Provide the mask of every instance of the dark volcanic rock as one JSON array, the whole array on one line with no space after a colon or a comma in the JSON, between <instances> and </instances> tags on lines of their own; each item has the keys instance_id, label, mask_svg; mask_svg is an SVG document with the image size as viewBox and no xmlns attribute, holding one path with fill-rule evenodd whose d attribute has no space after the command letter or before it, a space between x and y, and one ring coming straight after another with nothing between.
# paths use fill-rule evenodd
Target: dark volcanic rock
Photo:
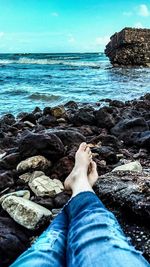
<instances>
[{"instance_id":1,"label":"dark volcanic rock","mask_svg":"<svg viewBox=\"0 0 150 267\"><path fill-rule=\"evenodd\" d=\"M112 128L115 124L115 120L112 114L111 113L112 109L110 109L107 107L102 107L104 108L100 108L97 112L96 110L95 115L97 123L97 124L99 127L108 129Z\"/></svg>"},{"instance_id":2,"label":"dark volcanic rock","mask_svg":"<svg viewBox=\"0 0 150 267\"><path fill-rule=\"evenodd\" d=\"M93 110L90 110L86 108L80 108L74 115L71 121L75 126L79 126L84 124L93 125L95 124L95 117L93 113Z\"/></svg>"},{"instance_id":3,"label":"dark volcanic rock","mask_svg":"<svg viewBox=\"0 0 150 267\"><path fill-rule=\"evenodd\" d=\"M70 198L70 197L66 192L62 192L58 194L57 195L54 200L54 201L56 208L61 208L67 203Z\"/></svg>"},{"instance_id":4,"label":"dark volcanic rock","mask_svg":"<svg viewBox=\"0 0 150 267\"><path fill-rule=\"evenodd\" d=\"M75 129L73 130L60 130L62 129L58 130L57 129L52 131L50 130L48 130L46 131L48 135L52 132L61 139L61 140L64 145L65 146L69 146L73 144L75 145L76 144L80 144L80 143L85 141L86 140L84 136L76 130Z\"/></svg>"},{"instance_id":5,"label":"dark volcanic rock","mask_svg":"<svg viewBox=\"0 0 150 267\"><path fill-rule=\"evenodd\" d=\"M9 171L4 172L0 173L0 190L2 190L8 187L11 187L14 183L13 177L11 172Z\"/></svg>"},{"instance_id":6,"label":"dark volcanic rock","mask_svg":"<svg viewBox=\"0 0 150 267\"><path fill-rule=\"evenodd\" d=\"M36 197L32 197L31 200L40 205L46 208L51 210L51 209L55 207L54 205L54 201L53 198L49 197L43 197L45 198L34 196Z\"/></svg>"},{"instance_id":7,"label":"dark volcanic rock","mask_svg":"<svg viewBox=\"0 0 150 267\"><path fill-rule=\"evenodd\" d=\"M2 116L0 120L0 125L3 126L4 124L11 125L15 123L16 121L15 122L15 117L11 114L7 114L3 116Z\"/></svg>"},{"instance_id":8,"label":"dark volcanic rock","mask_svg":"<svg viewBox=\"0 0 150 267\"><path fill-rule=\"evenodd\" d=\"M139 132L133 133L127 141L127 144L133 144L138 146L141 147L145 148L150 151L150 131L146 131L144 132Z\"/></svg>"},{"instance_id":9,"label":"dark volcanic rock","mask_svg":"<svg viewBox=\"0 0 150 267\"><path fill-rule=\"evenodd\" d=\"M29 246L29 240L30 232L22 227L21 227L10 218L4 217L0 217L0 266L7 267Z\"/></svg>"},{"instance_id":10,"label":"dark volcanic rock","mask_svg":"<svg viewBox=\"0 0 150 267\"><path fill-rule=\"evenodd\" d=\"M74 160L72 158L66 157L64 157L59 160L59 161L55 163L53 169L52 168L52 173L51 178L54 179L54 178L59 179L62 181L66 180L65 179L69 174L72 170L74 165Z\"/></svg>"},{"instance_id":11,"label":"dark volcanic rock","mask_svg":"<svg viewBox=\"0 0 150 267\"><path fill-rule=\"evenodd\" d=\"M98 153L101 158L102 159L106 160L106 163L109 164L114 164L118 162L118 159L112 147L106 146L102 146L100 147L96 147L92 149L92 152L97 153Z\"/></svg>"},{"instance_id":12,"label":"dark volcanic rock","mask_svg":"<svg viewBox=\"0 0 150 267\"><path fill-rule=\"evenodd\" d=\"M47 134L38 134L28 133L27 135L20 140L19 147L19 151L22 158L26 158L37 155L42 155L46 157L51 160L55 160L62 157L64 153L64 148L63 144L59 138L54 134L51 133Z\"/></svg>"},{"instance_id":13,"label":"dark volcanic rock","mask_svg":"<svg viewBox=\"0 0 150 267\"><path fill-rule=\"evenodd\" d=\"M13 154L9 154L5 156L1 161L0 159L0 168L3 167L5 168L3 169L12 169L16 168L17 164L20 162L20 158L19 153L11 153Z\"/></svg>"},{"instance_id":14,"label":"dark volcanic rock","mask_svg":"<svg viewBox=\"0 0 150 267\"><path fill-rule=\"evenodd\" d=\"M35 115L33 113L29 113L27 114L21 118L21 121L28 121L34 124L36 124L36 122Z\"/></svg>"},{"instance_id":15,"label":"dark volcanic rock","mask_svg":"<svg viewBox=\"0 0 150 267\"><path fill-rule=\"evenodd\" d=\"M145 120L141 117L137 118L129 119L125 119L120 121L111 129L111 133L115 135L116 136L120 136L118 137L122 138L126 136L128 138L130 134L132 134L134 132L140 132L148 130L148 126Z\"/></svg>"},{"instance_id":16,"label":"dark volcanic rock","mask_svg":"<svg viewBox=\"0 0 150 267\"><path fill-rule=\"evenodd\" d=\"M104 201L104 203L116 203L122 207L124 208L125 207L132 211L136 216L137 214L142 221L150 222L150 216L149 187L150 184L149 179L149 175L147 174L141 173L143 174L126 172L127 173L120 172L116 172L118 173L111 173L105 174L99 178L96 184L97 192L98 196L102 198Z\"/></svg>"},{"instance_id":17,"label":"dark volcanic rock","mask_svg":"<svg viewBox=\"0 0 150 267\"><path fill-rule=\"evenodd\" d=\"M41 124L45 126L54 126L58 124L57 121L57 119L53 116L48 114L46 115L45 115L38 119L38 123Z\"/></svg>"}]
</instances>

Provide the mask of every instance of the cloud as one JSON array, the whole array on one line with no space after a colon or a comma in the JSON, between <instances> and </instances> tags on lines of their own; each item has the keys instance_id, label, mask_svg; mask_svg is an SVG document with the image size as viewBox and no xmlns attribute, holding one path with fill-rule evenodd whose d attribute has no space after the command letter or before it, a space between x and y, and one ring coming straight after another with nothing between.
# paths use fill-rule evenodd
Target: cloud
<instances>
[{"instance_id":1,"label":"cloud","mask_svg":"<svg viewBox=\"0 0 150 267\"><path fill-rule=\"evenodd\" d=\"M110 37L106 35L105 36L97 37L95 40L95 44L98 45L105 45L110 41Z\"/></svg>"},{"instance_id":2,"label":"cloud","mask_svg":"<svg viewBox=\"0 0 150 267\"><path fill-rule=\"evenodd\" d=\"M1 39L4 35L4 32L0 32L0 37Z\"/></svg>"},{"instance_id":3,"label":"cloud","mask_svg":"<svg viewBox=\"0 0 150 267\"><path fill-rule=\"evenodd\" d=\"M142 4L138 7L138 15L143 16L141 17L146 17L150 16L150 12L147 6L148 5Z\"/></svg>"},{"instance_id":4,"label":"cloud","mask_svg":"<svg viewBox=\"0 0 150 267\"><path fill-rule=\"evenodd\" d=\"M53 12L52 11L51 16L56 17L60 16L59 15L57 12Z\"/></svg>"},{"instance_id":5,"label":"cloud","mask_svg":"<svg viewBox=\"0 0 150 267\"><path fill-rule=\"evenodd\" d=\"M137 28L144 28L141 22L138 22L134 24L134 27Z\"/></svg>"},{"instance_id":6,"label":"cloud","mask_svg":"<svg viewBox=\"0 0 150 267\"><path fill-rule=\"evenodd\" d=\"M133 12L130 11L126 12L127 11L123 12L124 17L125 16L128 16L129 17L133 15Z\"/></svg>"}]
</instances>

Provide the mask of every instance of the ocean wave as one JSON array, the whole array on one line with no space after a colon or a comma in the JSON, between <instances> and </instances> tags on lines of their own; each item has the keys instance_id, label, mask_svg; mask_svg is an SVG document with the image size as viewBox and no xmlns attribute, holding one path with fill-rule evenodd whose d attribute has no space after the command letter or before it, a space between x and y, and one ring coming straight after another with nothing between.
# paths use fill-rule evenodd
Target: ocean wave
<instances>
[{"instance_id":1,"label":"ocean wave","mask_svg":"<svg viewBox=\"0 0 150 267\"><path fill-rule=\"evenodd\" d=\"M43 94L39 93L34 93L28 96L28 98L32 100L36 100L51 101L55 101L60 99L62 97L58 95Z\"/></svg>"},{"instance_id":2,"label":"ocean wave","mask_svg":"<svg viewBox=\"0 0 150 267\"><path fill-rule=\"evenodd\" d=\"M62 65L66 66L83 67L100 68L100 64L98 63L82 61L75 61L61 60L43 59L39 59L23 57L21 57L17 60L10 59L6 60L1 59L0 62L0 64L4 65L9 64L30 64L47 65Z\"/></svg>"}]
</instances>

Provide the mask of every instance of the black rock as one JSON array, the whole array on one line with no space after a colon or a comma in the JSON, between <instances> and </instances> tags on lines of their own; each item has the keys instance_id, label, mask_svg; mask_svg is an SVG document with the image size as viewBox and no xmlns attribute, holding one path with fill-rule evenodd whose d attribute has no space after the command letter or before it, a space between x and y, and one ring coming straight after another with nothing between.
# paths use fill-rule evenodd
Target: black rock
<instances>
[{"instance_id":1,"label":"black rock","mask_svg":"<svg viewBox=\"0 0 150 267\"><path fill-rule=\"evenodd\" d=\"M90 111L85 108L80 108L74 115L71 120L71 121L75 126L79 126L84 124L93 125L95 124L95 117L93 113L93 110L90 110Z\"/></svg>"},{"instance_id":2,"label":"black rock","mask_svg":"<svg viewBox=\"0 0 150 267\"><path fill-rule=\"evenodd\" d=\"M12 172L8 171L4 172L1 172L0 175L0 190L4 190L5 188L10 187L13 185L14 185L14 181L13 177Z\"/></svg>"},{"instance_id":3,"label":"black rock","mask_svg":"<svg viewBox=\"0 0 150 267\"><path fill-rule=\"evenodd\" d=\"M112 147L106 146L100 146L102 147L98 147L92 148L92 152L97 153L98 153L101 158L102 159L106 160L106 163L109 164L114 164L118 162L118 159Z\"/></svg>"},{"instance_id":4,"label":"black rock","mask_svg":"<svg viewBox=\"0 0 150 267\"><path fill-rule=\"evenodd\" d=\"M108 129L112 128L115 124L115 120L111 112L113 110L106 107L102 107L104 108L101 108L97 111L95 113L96 121L98 126L102 128L106 128Z\"/></svg>"},{"instance_id":5,"label":"black rock","mask_svg":"<svg viewBox=\"0 0 150 267\"><path fill-rule=\"evenodd\" d=\"M57 194L54 200L55 206L57 208L61 208L67 203L70 198L70 197L66 192L62 192L58 194Z\"/></svg>"},{"instance_id":6,"label":"black rock","mask_svg":"<svg viewBox=\"0 0 150 267\"><path fill-rule=\"evenodd\" d=\"M51 133L47 134L41 133L37 134L28 132L28 134L20 140L19 145L19 151L20 155L22 158L26 158L37 155L42 155L46 157L51 160L55 160L60 158L63 156L64 152L64 147L62 142L61 141L55 134Z\"/></svg>"},{"instance_id":7,"label":"black rock","mask_svg":"<svg viewBox=\"0 0 150 267\"><path fill-rule=\"evenodd\" d=\"M38 119L38 123L43 125L44 126L53 126L58 125L57 119L53 116L48 114L44 116L42 116L42 117Z\"/></svg>"}]
</instances>

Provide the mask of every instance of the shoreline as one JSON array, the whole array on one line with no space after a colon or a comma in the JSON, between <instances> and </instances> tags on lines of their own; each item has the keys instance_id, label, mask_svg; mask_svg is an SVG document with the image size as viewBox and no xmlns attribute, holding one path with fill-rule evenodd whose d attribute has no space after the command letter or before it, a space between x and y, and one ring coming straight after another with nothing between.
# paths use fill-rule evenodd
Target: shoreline
<instances>
[{"instance_id":1,"label":"shoreline","mask_svg":"<svg viewBox=\"0 0 150 267\"><path fill-rule=\"evenodd\" d=\"M1 238L0 243L1 253L4 257L0 260L1 266L8 266L21 253L30 245L31 241L43 231L48 225L50 216L45 214L45 218L42 223L40 219L35 224L34 230L24 225L24 221L17 223L18 217L13 220L11 210L8 206L6 194L18 191L23 190L22 195L16 196L24 199L24 195L30 194L29 199L50 211L54 210L52 214L54 218L57 212L56 209L60 209L68 200L69 196L63 189L63 181L70 172L74 163L74 154L79 144L84 141L90 144L94 159L97 163L100 177L95 187L96 194L103 200L104 204L114 212L120 222L127 236L131 237L132 244L138 249L142 251L147 259L150 260L150 249L148 224L150 220L150 216L148 208L149 202L150 153L150 93L138 99L124 102L116 100L105 99L106 106L102 106L100 101L94 105L86 104L80 105L73 101L71 101L62 106L50 107L46 107L42 110L37 107L30 113L25 112L19 113L16 117L11 114L7 114L0 117L0 123L1 127L0 136L0 197L5 196L5 200L0 198L1 205L0 210L0 232ZM37 192L33 182L43 175L53 180L57 179L58 191L51 195L44 191ZM112 172L113 168L133 162L133 172L128 168L126 172L122 171L116 173ZM137 174L134 169L137 161L139 161L142 167ZM21 162L31 158L34 157L34 160L29 160L20 164ZM13 197L9 196L13 206ZM60 185L58 181L62 181Z\"/></svg>"}]
</instances>

